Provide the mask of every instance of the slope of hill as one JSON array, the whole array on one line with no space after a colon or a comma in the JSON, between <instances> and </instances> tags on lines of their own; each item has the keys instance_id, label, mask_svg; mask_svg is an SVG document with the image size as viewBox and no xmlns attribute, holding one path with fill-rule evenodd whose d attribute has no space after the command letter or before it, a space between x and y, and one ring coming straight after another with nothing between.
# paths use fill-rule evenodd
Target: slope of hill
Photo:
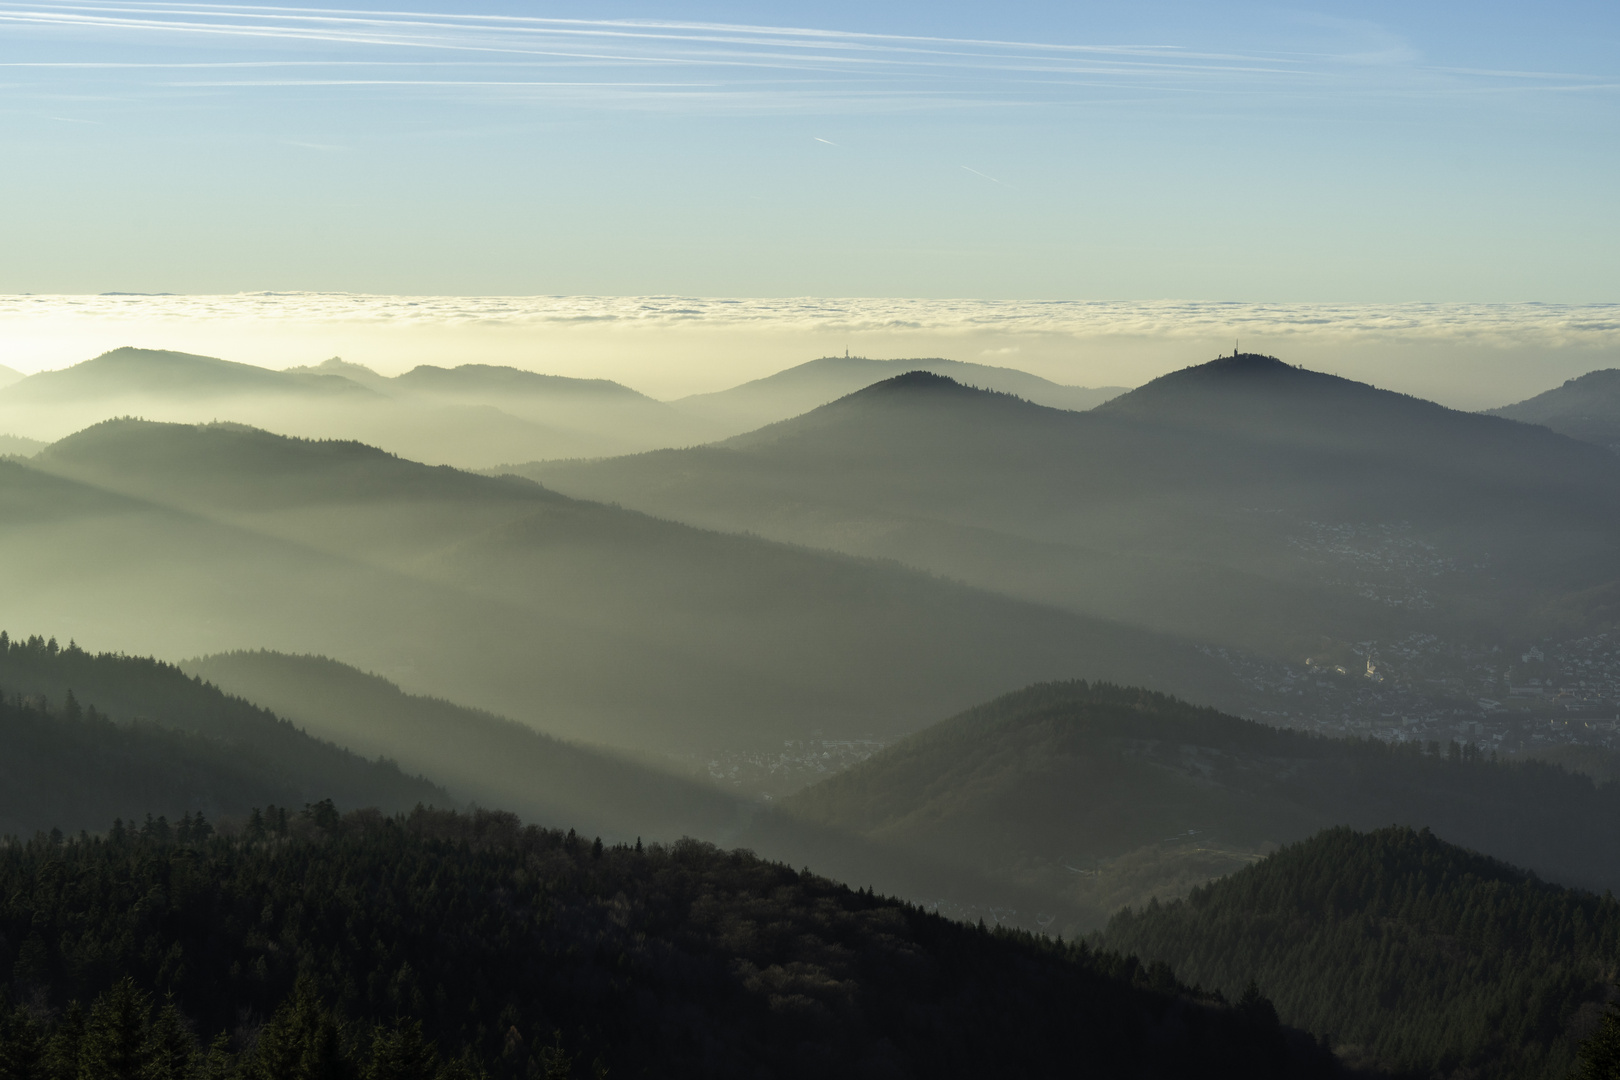
<instances>
[{"instance_id":1,"label":"slope of hill","mask_svg":"<svg viewBox=\"0 0 1620 1080\"><path fill-rule=\"evenodd\" d=\"M136 396L203 398L250 394L272 394L286 396L370 395L366 388L338 375L281 372L216 358L170 351L123 347L61 370L41 372L15 382L0 393L0 403L58 404L73 401Z\"/></svg>"},{"instance_id":2,"label":"slope of hill","mask_svg":"<svg viewBox=\"0 0 1620 1080\"><path fill-rule=\"evenodd\" d=\"M36 453L47 444L41 441L9 434L0 434L0 455L12 455L24 457L29 457Z\"/></svg>"},{"instance_id":3,"label":"slope of hill","mask_svg":"<svg viewBox=\"0 0 1620 1080\"><path fill-rule=\"evenodd\" d=\"M421 365L392 379L395 387L410 392L500 400L512 395L532 397L598 398L651 401L643 395L619 383L604 379L584 379L543 374L510 367L479 364L467 364L449 368Z\"/></svg>"},{"instance_id":4,"label":"slope of hill","mask_svg":"<svg viewBox=\"0 0 1620 1080\"><path fill-rule=\"evenodd\" d=\"M314 438L361 438L415 458L467 467L486 467L500 461L615 454L704 441L718 433L662 404L607 380L561 378L497 366L421 367L396 378L386 378L368 368L334 358L317 365L274 370L186 353L123 348L59 371L41 373L0 388L0 428L49 441L113 417L133 415L186 423L224 419Z\"/></svg>"},{"instance_id":5,"label":"slope of hill","mask_svg":"<svg viewBox=\"0 0 1620 1080\"><path fill-rule=\"evenodd\" d=\"M1577 1045L1601 1017L1620 957L1620 903L1552 885L1511 867L1443 842L1428 832L1396 827L1367 834L1340 827L1283 849L1255 865L1197 890L1187 899L1119 913L1102 937L1108 946L1174 964L1178 977L1231 991L1255 979L1273 999L1284 1022L1334 1034L1345 1056L1416 1075L1560 1078L1570 1075Z\"/></svg>"},{"instance_id":6,"label":"slope of hill","mask_svg":"<svg viewBox=\"0 0 1620 1080\"><path fill-rule=\"evenodd\" d=\"M1045 898L1017 885L977 874L926 856L774 812L756 798L670 775L647 761L558 740L501 717L434 698L406 694L386 680L324 658L255 651L221 654L182 663L182 669L273 710L312 734L364 755L381 755L446 784L456 800L509 810L537 823L568 823L610 841L674 840L687 835L726 846L743 841L766 856L793 865L815 865L840 879L877 887L890 894L932 903L957 917L991 919L1031 925Z\"/></svg>"},{"instance_id":7,"label":"slope of hill","mask_svg":"<svg viewBox=\"0 0 1620 1080\"><path fill-rule=\"evenodd\" d=\"M1620 462L1591 447L1532 426L1468 414L1258 357L1237 357L1172 374L1084 414L1050 409L920 372L888 380L802 416L715 445L594 462L550 462L514 470L574 496L607 500L685 522L896 560L1004 593L1224 644L1307 655L1323 637L1355 641L1419 632L1519 634L1560 615L1559 598L1614 580L1612 549L1620 534Z\"/></svg>"},{"instance_id":8,"label":"slope of hill","mask_svg":"<svg viewBox=\"0 0 1620 1080\"><path fill-rule=\"evenodd\" d=\"M785 800L784 809L806 819L1040 891L1084 925L1097 925L1119 906L1183 893L1197 883L1241 867L1272 847L1339 823L1367 829L1395 823L1429 827L1446 839L1525 866L1568 885L1620 888L1620 785L1603 785L1540 762L1493 763L1461 748L1329 739L1260 725L1145 691L1100 685L1059 684L1032 687L977 708L902 740L864 762Z\"/></svg>"},{"instance_id":9,"label":"slope of hill","mask_svg":"<svg viewBox=\"0 0 1620 1080\"><path fill-rule=\"evenodd\" d=\"M880 360L861 357L825 357L719 392L688 396L672 403L678 410L727 428L727 434L745 431L804 413L873 384L914 369L947 376L968 385L1011 394L1057 409L1082 410L1091 408L1125 391L1119 387L1092 388L1062 385L1019 370L937 358Z\"/></svg>"},{"instance_id":10,"label":"slope of hill","mask_svg":"<svg viewBox=\"0 0 1620 1080\"><path fill-rule=\"evenodd\" d=\"M1526 400L1489 411L1491 415L1544 426L1562 434L1613 450L1620 450L1620 369L1603 369L1566 381L1563 385Z\"/></svg>"},{"instance_id":11,"label":"slope of hill","mask_svg":"<svg viewBox=\"0 0 1620 1080\"><path fill-rule=\"evenodd\" d=\"M688 841L669 847L602 846L557 832L521 828L510 814L337 815L328 804L301 818L260 821L233 838L115 834L104 840L32 844L0 852L0 973L61 1020L44 1031L28 1012L7 1018L5 1051L68 1046L94 1076L104 1041L150 1046L150 991L172 993L166 1065L202 1054L190 1030L212 1043L209 1076L304 1075L290 1063L319 1060L322 1075L343 1075L371 1058L367 1076L433 1077L437 1060L465 1062L452 1076L535 1077L1062 1077L1082 1067L1103 1076L1284 1078L1334 1075L1334 1061L1307 1036L1280 1027L1262 1008L1228 1008L1177 985L1167 972L1080 947L974 929L789 868ZM94 1002L89 1039L74 1029L83 1015L55 1010L71 999ZM242 1018L272 1017L262 1030Z\"/></svg>"},{"instance_id":12,"label":"slope of hill","mask_svg":"<svg viewBox=\"0 0 1620 1080\"><path fill-rule=\"evenodd\" d=\"M48 619L59 633L185 657L252 647L323 654L390 677L406 689L485 708L566 737L660 752L776 747L786 738L893 736L1015 686L1045 678L1082 676L1157 683L1202 700L1222 700L1232 685L1214 662L1188 646L1117 626L991 595L899 568L691 528L555 494L525 480L489 478L411 463L356 444L303 442L225 425L195 427L124 421L100 426L53 445L27 466L0 461L0 566L11 567L9 609Z\"/></svg>"},{"instance_id":13,"label":"slope of hill","mask_svg":"<svg viewBox=\"0 0 1620 1080\"><path fill-rule=\"evenodd\" d=\"M8 386L25 378L24 374L8 367L4 365L0 365L0 387Z\"/></svg>"},{"instance_id":14,"label":"slope of hill","mask_svg":"<svg viewBox=\"0 0 1620 1080\"><path fill-rule=\"evenodd\" d=\"M35 637L14 642L0 631L0 724L6 753L0 756L0 833L31 834L36 830L102 828L115 816L166 815L176 820L189 813L244 816L254 804L301 805L324 798L341 798L347 803L401 809L421 802L447 804L448 794L431 782L403 774L393 762L366 759L308 735L272 713L192 680L176 668L149 659L89 653Z\"/></svg>"},{"instance_id":15,"label":"slope of hill","mask_svg":"<svg viewBox=\"0 0 1620 1080\"><path fill-rule=\"evenodd\" d=\"M394 683L326 658L257 651L219 654L181 663L181 669L246 699L265 705L313 734L361 754L388 757L409 771L430 774L462 801L506 809L535 822L570 823L594 835L670 840L693 835L717 841L736 831L743 811L738 798L595 749L558 740L512 720L435 698L403 693Z\"/></svg>"}]
</instances>

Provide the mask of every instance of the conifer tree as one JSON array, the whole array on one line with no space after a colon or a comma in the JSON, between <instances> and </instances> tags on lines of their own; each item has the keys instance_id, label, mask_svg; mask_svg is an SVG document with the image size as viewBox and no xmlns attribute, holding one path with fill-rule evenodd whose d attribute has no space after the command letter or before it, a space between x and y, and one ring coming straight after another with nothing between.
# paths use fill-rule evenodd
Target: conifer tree
<instances>
[{"instance_id":1,"label":"conifer tree","mask_svg":"<svg viewBox=\"0 0 1620 1080\"><path fill-rule=\"evenodd\" d=\"M149 1041L151 1000L126 976L97 998L93 1005L78 1056L80 1080L146 1080L154 1055Z\"/></svg>"},{"instance_id":2,"label":"conifer tree","mask_svg":"<svg viewBox=\"0 0 1620 1080\"><path fill-rule=\"evenodd\" d=\"M43 1032L27 1011L19 1006L0 1013L0 1080L34 1080L40 1074L46 1046Z\"/></svg>"},{"instance_id":3,"label":"conifer tree","mask_svg":"<svg viewBox=\"0 0 1620 1080\"><path fill-rule=\"evenodd\" d=\"M364 1080L435 1080L439 1072L436 1048L423 1035L419 1021L409 1021L390 1028L378 1027L374 1033L371 1052L371 1060L364 1074Z\"/></svg>"}]
</instances>

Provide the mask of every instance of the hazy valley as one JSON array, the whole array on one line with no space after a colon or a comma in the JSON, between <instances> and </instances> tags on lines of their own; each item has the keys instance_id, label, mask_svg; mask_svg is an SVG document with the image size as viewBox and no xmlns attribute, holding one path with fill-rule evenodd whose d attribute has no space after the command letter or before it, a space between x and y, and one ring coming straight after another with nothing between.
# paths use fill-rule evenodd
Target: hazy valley
<instances>
[{"instance_id":1,"label":"hazy valley","mask_svg":"<svg viewBox=\"0 0 1620 1080\"><path fill-rule=\"evenodd\" d=\"M676 1044L626 1035L626 993L668 1030L726 1020L739 1062L772 1060L771 1039L798 1038L821 1063L931 1060L914 1018L950 1008L921 982L885 982L895 948L979 987L1009 986L942 1076L1022 1037L1030 1076L1051 1072L1050 1048L1011 1004L1040 984L1057 1009L1115 994L1125 1029L1155 1032L1106 1051L1121 1067L1170 1076L1192 1060L1238 1075L1473 1069L1479 1076L1556 1076L1601 1019L1620 871L1615 623L1620 457L1574 431L1458 411L1244 353L1172 373L1131 391L1088 391L981 365L826 358L705 398L659 402L620 385L465 364L384 377L339 361L278 372L182 354L124 350L0 387L0 416L18 429L0 466L0 542L10 639L0 648L1 818L9 874L37 875L38 860L215 860L214 883L166 918L227 920L238 870L281 844L299 860L436 865L466 883L491 866L550 866L557 923L535 956L589 940L625 959L570 975L603 988L591 1013L501 967L502 994L538 993L524 1010L578 1027L545 1055L547 1032L428 1005L465 978L404 929L422 901L414 885L380 898L393 987L328 980L321 999L358 1018L402 1008L497 1071L600 1058L638 1069ZM184 971L129 954L143 986L251 997L272 1027L317 1007L292 966L250 942ZM51 909L16 901L0 915L13 992L42 1000L109 992L59 945L4 928L77 903L65 894ZM671 1020L680 986L614 926L713 968L708 1019ZM356 961L312 924L284 922L276 932L343 969ZM1453 908L1414 914L1412 873L1441 873ZM1314 972L1404 983L1404 993L1330 994ZM1512 968L1524 989L1449 997L1443 987ZM1392 892L1361 892L1333 867L1388 864ZM70 1036L55 1013L28 1014L41 1054ZM1376 958L1345 945L1371 921L1388 928ZM1268 937L1303 911L1323 921L1319 936ZM883 984L911 1013L874 1012L863 986ZM1413 1032L1440 1024L1448 1036L1384 1034L1396 1009ZM1526 923L1502 890L1557 913ZM256 1043L236 1041L230 1067L255 1068ZM820 927L790 947L777 928L806 920ZM1418 986L1409 971L1442 962L1454 968ZM1480 1015L1518 1017L1487 1036Z\"/></svg>"}]
</instances>

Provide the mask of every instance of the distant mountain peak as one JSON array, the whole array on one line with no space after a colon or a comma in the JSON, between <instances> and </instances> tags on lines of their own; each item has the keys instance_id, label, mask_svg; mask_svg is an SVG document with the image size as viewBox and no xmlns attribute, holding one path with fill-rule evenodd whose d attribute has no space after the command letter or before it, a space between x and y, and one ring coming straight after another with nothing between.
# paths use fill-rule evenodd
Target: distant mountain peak
<instances>
[{"instance_id":1,"label":"distant mountain peak","mask_svg":"<svg viewBox=\"0 0 1620 1080\"><path fill-rule=\"evenodd\" d=\"M5 387L8 398L21 401L65 401L149 394L196 397L260 393L331 395L345 393L372 394L368 389L343 377L276 371L254 365L178 351L122 346L70 367L35 374Z\"/></svg>"},{"instance_id":2,"label":"distant mountain peak","mask_svg":"<svg viewBox=\"0 0 1620 1080\"><path fill-rule=\"evenodd\" d=\"M1240 352L1167 373L1098 407L1098 411L1140 415L1190 412L1189 417L1214 418L1210 412L1219 401L1221 410L1254 408L1291 410L1340 407L1352 400L1416 401L1403 395L1337 376L1293 365L1266 354Z\"/></svg>"},{"instance_id":3,"label":"distant mountain peak","mask_svg":"<svg viewBox=\"0 0 1620 1080\"><path fill-rule=\"evenodd\" d=\"M1224 355L1197 367L1211 372L1228 373L1276 373L1280 371L1299 370L1292 365L1287 364L1277 358L1266 354L1234 352L1230 357Z\"/></svg>"}]
</instances>

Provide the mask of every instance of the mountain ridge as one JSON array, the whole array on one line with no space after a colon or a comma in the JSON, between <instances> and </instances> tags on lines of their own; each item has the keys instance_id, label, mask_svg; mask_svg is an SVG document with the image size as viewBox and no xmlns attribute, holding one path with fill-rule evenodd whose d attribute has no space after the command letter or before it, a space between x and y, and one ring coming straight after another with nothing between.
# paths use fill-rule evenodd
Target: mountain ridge
<instances>
[{"instance_id":1,"label":"mountain ridge","mask_svg":"<svg viewBox=\"0 0 1620 1080\"><path fill-rule=\"evenodd\" d=\"M161 393L192 398L253 393L322 397L335 395L372 396L372 390L339 375L291 373L195 354L124 346L62 369L37 373L0 388L0 401L43 403Z\"/></svg>"}]
</instances>

